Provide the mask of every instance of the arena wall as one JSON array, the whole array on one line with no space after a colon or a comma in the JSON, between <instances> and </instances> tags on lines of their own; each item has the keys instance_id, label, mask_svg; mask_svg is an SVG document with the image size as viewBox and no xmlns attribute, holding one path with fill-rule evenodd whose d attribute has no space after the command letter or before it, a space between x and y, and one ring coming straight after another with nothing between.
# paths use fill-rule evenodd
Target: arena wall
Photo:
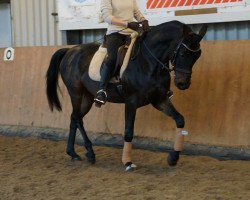
<instances>
[{"instance_id":1,"label":"arena wall","mask_svg":"<svg viewBox=\"0 0 250 200\"><path fill-rule=\"evenodd\" d=\"M246 41L230 41L202 42L202 56L196 64L193 70L192 84L189 90L183 91L179 91L172 83L172 89L174 92L174 96L172 100L176 108L185 116L186 122L186 128L189 132L186 141L192 144L200 144L231 147L237 147L250 148L250 124L248 121L250 118L250 83L249 79L250 75L250 40ZM45 91L45 77L51 56L55 51L62 47L31 47L21 48L15 48L15 57L14 61L3 61L4 49L0 49L0 98L1 102L0 107L0 125L19 125L35 127L56 128L68 129L69 125L69 119L71 112L71 103L65 87L60 80L61 94L62 112L50 112L47 102ZM137 114L135 128L135 135L138 136L156 138L165 141L169 141L173 140L175 131L175 124L173 120L153 108L151 105L138 109ZM84 120L84 124L88 132L98 133L123 134L124 124L124 105L112 104L109 103L100 109L93 107Z\"/></svg>"}]
</instances>

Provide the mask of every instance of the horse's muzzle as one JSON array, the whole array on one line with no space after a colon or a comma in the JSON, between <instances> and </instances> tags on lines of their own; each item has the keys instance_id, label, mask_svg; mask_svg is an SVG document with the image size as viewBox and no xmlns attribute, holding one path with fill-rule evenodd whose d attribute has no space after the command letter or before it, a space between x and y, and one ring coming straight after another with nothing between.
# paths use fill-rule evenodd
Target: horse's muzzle
<instances>
[{"instance_id":1,"label":"horse's muzzle","mask_svg":"<svg viewBox=\"0 0 250 200\"><path fill-rule=\"evenodd\" d=\"M189 88L191 84L191 82L189 78L185 78L187 79L175 79L174 82L177 88L181 90L185 90Z\"/></svg>"}]
</instances>

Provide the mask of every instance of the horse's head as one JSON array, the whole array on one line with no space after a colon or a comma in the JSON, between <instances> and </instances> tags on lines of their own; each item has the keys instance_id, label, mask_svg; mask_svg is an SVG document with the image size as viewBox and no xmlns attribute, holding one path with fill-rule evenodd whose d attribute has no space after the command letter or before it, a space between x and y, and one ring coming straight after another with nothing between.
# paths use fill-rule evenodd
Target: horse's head
<instances>
[{"instance_id":1,"label":"horse's head","mask_svg":"<svg viewBox=\"0 0 250 200\"><path fill-rule=\"evenodd\" d=\"M179 42L173 54L173 56L171 60L172 64L174 67L175 77L174 81L177 88L183 90L188 89L191 83L191 78L192 70L193 66L197 60L200 56L201 55L200 42L204 36L207 30L207 26L205 25L202 26L198 34L194 33L188 26L184 25L183 32L183 36L181 40Z\"/></svg>"}]
</instances>

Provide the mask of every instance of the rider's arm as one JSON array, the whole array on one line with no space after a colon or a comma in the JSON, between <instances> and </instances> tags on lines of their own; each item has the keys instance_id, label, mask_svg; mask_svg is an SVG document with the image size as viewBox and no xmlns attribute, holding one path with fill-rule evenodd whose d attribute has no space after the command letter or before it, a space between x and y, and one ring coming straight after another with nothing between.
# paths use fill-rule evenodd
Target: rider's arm
<instances>
[{"instance_id":1,"label":"rider's arm","mask_svg":"<svg viewBox=\"0 0 250 200\"><path fill-rule=\"evenodd\" d=\"M103 19L105 22L111 25L111 24L119 26L127 27L127 25L128 23L120 19L113 16L112 13L112 5L111 0L101 0L101 4L100 6Z\"/></svg>"},{"instance_id":2,"label":"rider's arm","mask_svg":"<svg viewBox=\"0 0 250 200\"><path fill-rule=\"evenodd\" d=\"M134 15L135 19L139 22L141 22L145 20L145 18L139 9L137 4L136 0L133 0L134 7L133 5L134 9Z\"/></svg>"},{"instance_id":3,"label":"rider's arm","mask_svg":"<svg viewBox=\"0 0 250 200\"><path fill-rule=\"evenodd\" d=\"M111 24L124 27L127 27L128 23L122 20L115 17L112 17L111 22Z\"/></svg>"}]
</instances>

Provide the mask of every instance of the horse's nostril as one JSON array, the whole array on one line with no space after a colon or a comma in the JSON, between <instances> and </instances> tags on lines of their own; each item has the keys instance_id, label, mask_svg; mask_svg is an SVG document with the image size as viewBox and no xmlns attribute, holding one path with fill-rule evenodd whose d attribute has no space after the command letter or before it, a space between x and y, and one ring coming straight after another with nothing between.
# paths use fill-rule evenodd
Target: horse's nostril
<instances>
[{"instance_id":1,"label":"horse's nostril","mask_svg":"<svg viewBox=\"0 0 250 200\"><path fill-rule=\"evenodd\" d=\"M186 85L183 83L178 83L177 86L180 87L184 87Z\"/></svg>"},{"instance_id":2,"label":"horse's nostril","mask_svg":"<svg viewBox=\"0 0 250 200\"><path fill-rule=\"evenodd\" d=\"M188 83L180 82L176 84L177 88L178 88L182 90L184 90L188 88L189 86L189 84Z\"/></svg>"}]
</instances>

